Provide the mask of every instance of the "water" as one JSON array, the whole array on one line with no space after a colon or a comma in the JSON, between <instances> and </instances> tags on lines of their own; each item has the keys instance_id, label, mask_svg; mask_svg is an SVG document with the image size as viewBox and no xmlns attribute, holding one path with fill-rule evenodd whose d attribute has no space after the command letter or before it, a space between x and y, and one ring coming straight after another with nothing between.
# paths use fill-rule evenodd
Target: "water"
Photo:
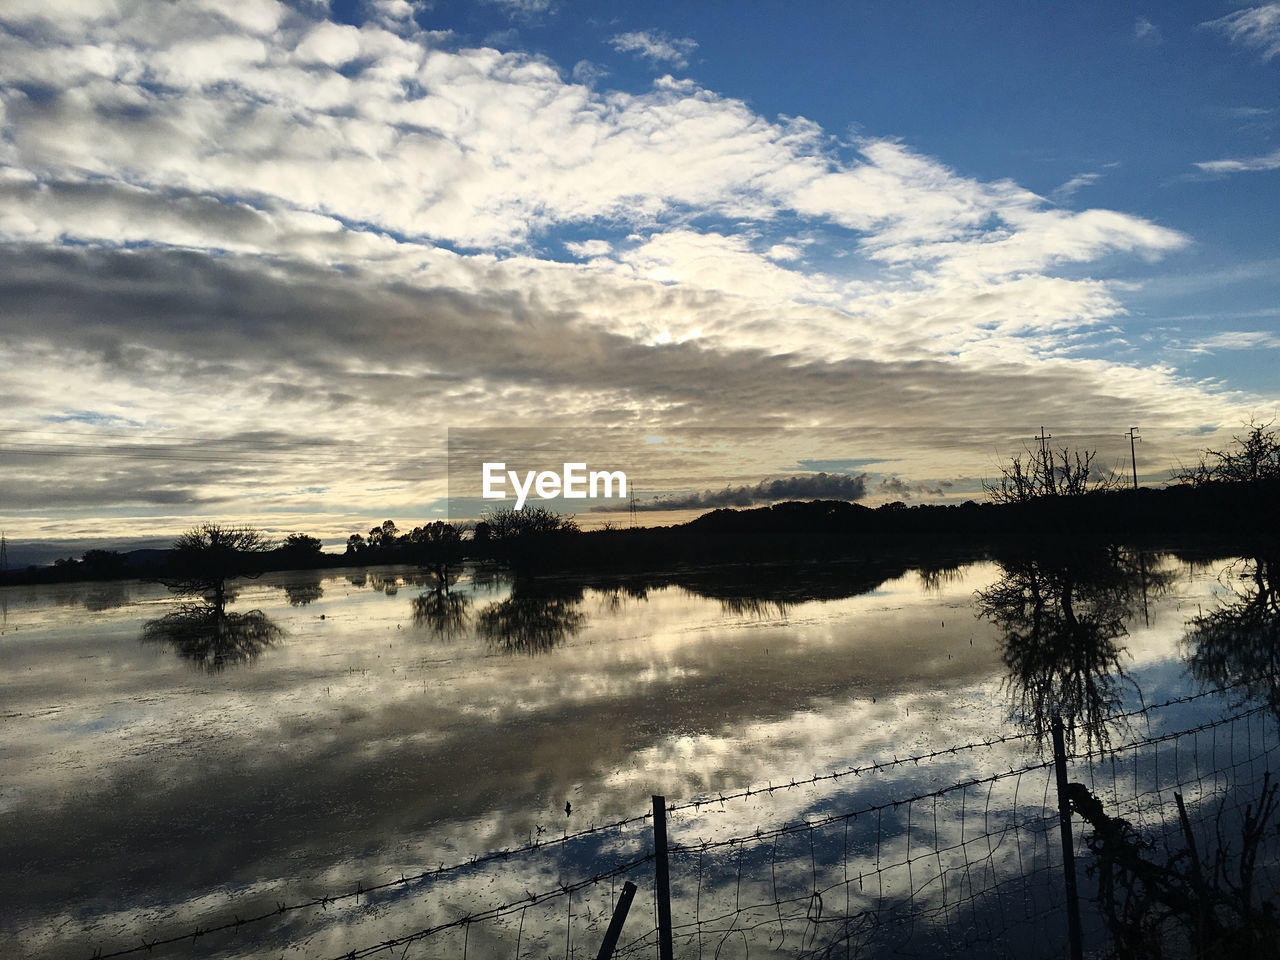
<instances>
[{"instance_id":1,"label":"water","mask_svg":"<svg viewBox=\"0 0 1280 960\"><path fill-rule=\"evenodd\" d=\"M646 814L656 793L673 805L673 886L685 943L726 956L796 955L858 932L857 896L871 896L850 869L915 901L956 895L946 878L960 849L971 885L975 808L1054 807L1046 769L760 843L694 848L789 824L808 823L1041 761L1048 713L1066 711L1077 751L1219 717L1267 685L1175 706L1176 714L1109 722L1114 713L1189 695L1259 668L1257 653L1210 638L1208 614L1248 605L1260 566L1247 560L1193 566L1171 557L1125 553L1067 567L1035 561L973 562L931 572L888 567L739 568L609 580L561 578L515 583L506 574L464 568L448 586L410 568L275 574L240 583L224 618L139 582L0 589L0 673L4 678L0 751L0 954L86 958L389 881L390 889L157 949L154 956L333 957L602 874L652 849L648 820L594 833L594 827ZM395 956L516 956L593 956L624 878L642 886L628 928L633 940L652 928L652 864L641 864L580 890L399 946ZM1022 876L1051 868L1057 836L1033 817L1017 842L979 858L997 883L1016 847ZM929 813L937 883L898 878L885 864L913 866L907 810ZM997 744L848 778L833 773L995 738ZM544 848L493 864L395 884L494 851L539 843ZM819 862L839 872L814 920ZM928 932L896 942L905 953L938 951ZM774 928L741 909L754 896L779 917ZM978 929L984 909L971 897L965 929ZM1267 714L1250 735L1276 739ZM1202 748L1196 763L1228 764ZM652 956L652 936L630 948Z\"/></svg>"}]
</instances>

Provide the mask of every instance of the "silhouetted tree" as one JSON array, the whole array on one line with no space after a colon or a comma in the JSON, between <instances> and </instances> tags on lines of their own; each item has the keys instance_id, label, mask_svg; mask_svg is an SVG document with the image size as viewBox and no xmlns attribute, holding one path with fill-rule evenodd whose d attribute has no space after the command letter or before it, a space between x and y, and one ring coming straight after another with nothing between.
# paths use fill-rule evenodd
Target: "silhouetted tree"
<instances>
[{"instance_id":1,"label":"silhouetted tree","mask_svg":"<svg viewBox=\"0 0 1280 960\"><path fill-rule=\"evenodd\" d=\"M543 507L526 507L519 510L503 509L493 511L486 516L485 521L490 539L500 541L562 533L577 533L579 528L575 519L558 514Z\"/></svg>"},{"instance_id":2,"label":"silhouetted tree","mask_svg":"<svg viewBox=\"0 0 1280 960\"><path fill-rule=\"evenodd\" d=\"M369 530L366 541L369 549L384 551L390 550L396 546L398 539L398 529L393 520L386 520L379 526L374 527Z\"/></svg>"},{"instance_id":3,"label":"silhouetted tree","mask_svg":"<svg viewBox=\"0 0 1280 960\"><path fill-rule=\"evenodd\" d=\"M299 557L311 557L320 553L323 545L321 539L301 533L294 533L287 536L282 543L280 549L287 554Z\"/></svg>"},{"instance_id":4,"label":"silhouetted tree","mask_svg":"<svg viewBox=\"0 0 1280 960\"><path fill-rule=\"evenodd\" d=\"M1197 464L1191 467L1179 467L1173 471L1174 479L1196 487L1215 483L1256 484L1266 481L1280 481L1280 438L1271 428L1272 422L1260 424L1251 420L1245 435L1233 435L1234 447L1226 450L1205 449Z\"/></svg>"},{"instance_id":5,"label":"silhouetted tree","mask_svg":"<svg viewBox=\"0 0 1280 960\"><path fill-rule=\"evenodd\" d=\"M231 527L206 523L181 535L173 544L172 575L160 580L174 592L192 595L202 595L220 608L227 602L227 582L237 577L258 575L262 568L262 555L272 550L274 545L260 531L247 527Z\"/></svg>"},{"instance_id":6,"label":"silhouetted tree","mask_svg":"<svg viewBox=\"0 0 1280 960\"><path fill-rule=\"evenodd\" d=\"M1114 489L1117 485L1116 478L1096 465L1096 451L1079 451L1064 447L1055 452L1049 449L1024 451L1000 467L1001 477L997 483L983 482L984 490L991 501L998 503L1023 503L1047 497L1062 496L1076 496L1099 490Z\"/></svg>"},{"instance_id":7,"label":"silhouetted tree","mask_svg":"<svg viewBox=\"0 0 1280 960\"><path fill-rule=\"evenodd\" d=\"M94 549L86 552L83 556L82 561L85 577L94 579L120 576L126 571L127 561L125 557L117 551L111 550Z\"/></svg>"}]
</instances>

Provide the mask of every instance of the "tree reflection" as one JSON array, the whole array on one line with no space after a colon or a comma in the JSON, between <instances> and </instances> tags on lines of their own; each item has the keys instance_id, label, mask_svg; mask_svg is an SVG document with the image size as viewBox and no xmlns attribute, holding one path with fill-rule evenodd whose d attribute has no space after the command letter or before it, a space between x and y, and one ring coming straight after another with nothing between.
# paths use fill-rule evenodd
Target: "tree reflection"
<instances>
[{"instance_id":1,"label":"tree reflection","mask_svg":"<svg viewBox=\"0 0 1280 960\"><path fill-rule=\"evenodd\" d=\"M746 596L739 597L723 597L718 599L722 612L727 615L744 619L762 620L786 620L793 605L785 600Z\"/></svg>"},{"instance_id":2,"label":"tree reflection","mask_svg":"<svg viewBox=\"0 0 1280 960\"><path fill-rule=\"evenodd\" d=\"M512 594L507 599L491 604L480 611L477 621L479 633L493 645L506 652L542 653L550 650L581 630L588 618L578 609L583 596L581 587L549 587L539 584L518 582Z\"/></svg>"},{"instance_id":3,"label":"tree reflection","mask_svg":"<svg viewBox=\"0 0 1280 960\"><path fill-rule=\"evenodd\" d=\"M432 571L435 588L411 599L414 626L425 629L440 640L451 640L464 634L469 629L471 598L466 595L453 593L451 587L457 580L457 573L451 573L447 566L441 565Z\"/></svg>"},{"instance_id":4,"label":"tree reflection","mask_svg":"<svg viewBox=\"0 0 1280 960\"><path fill-rule=\"evenodd\" d=\"M322 598L324 594L321 578L317 575L312 578L293 580L282 585L288 603L292 606L304 606Z\"/></svg>"},{"instance_id":5,"label":"tree reflection","mask_svg":"<svg viewBox=\"0 0 1280 960\"><path fill-rule=\"evenodd\" d=\"M1273 556L1233 562L1224 571L1224 577L1233 577L1239 585L1233 585L1234 600L1190 620L1183 641L1190 649L1188 660L1191 675L1206 686L1239 685L1246 699L1266 699L1272 710L1280 717L1280 578L1280 557Z\"/></svg>"},{"instance_id":6,"label":"tree reflection","mask_svg":"<svg viewBox=\"0 0 1280 960\"><path fill-rule=\"evenodd\" d=\"M127 605L132 601L131 591L126 583L119 581L108 581L92 584L87 591L83 599L83 604L86 610L92 612L99 612Z\"/></svg>"},{"instance_id":7,"label":"tree reflection","mask_svg":"<svg viewBox=\"0 0 1280 960\"><path fill-rule=\"evenodd\" d=\"M1002 629L1007 682L1013 698L1013 713L1043 744L1055 714L1062 717L1072 743L1081 729L1089 746L1109 742L1108 721L1119 711L1121 681L1128 681L1121 662L1127 625L1140 601L1145 607L1148 593L1166 590L1172 575L1149 570L1145 556L1115 550L1091 555L1026 556L1000 563L1004 572L998 583L976 595L978 613Z\"/></svg>"},{"instance_id":8,"label":"tree reflection","mask_svg":"<svg viewBox=\"0 0 1280 960\"><path fill-rule=\"evenodd\" d=\"M144 623L142 637L145 642L168 643L181 656L206 673L218 673L228 666L252 662L267 648L283 637L284 631L258 609L237 613L227 613L225 605L207 601L188 602L167 616Z\"/></svg>"}]
</instances>

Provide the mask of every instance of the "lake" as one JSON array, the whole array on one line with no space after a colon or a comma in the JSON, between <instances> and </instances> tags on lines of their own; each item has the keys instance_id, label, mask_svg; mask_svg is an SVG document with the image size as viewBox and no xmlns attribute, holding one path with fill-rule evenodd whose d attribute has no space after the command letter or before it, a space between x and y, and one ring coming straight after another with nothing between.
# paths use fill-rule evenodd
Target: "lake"
<instances>
[{"instance_id":1,"label":"lake","mask_svg":"<svg viewBox=\"0 0 1280 960\"><path fill-rule=\"evenodd\" d=\"M235 600L217 612L140 581L0 589L0 771L0 955L85 959L98 955L257 957L594 956L625 880L638 886L618 955L656 956L652 796L666 797L677 956L1035 955L1035 949L1059 957L1066 939L1049 718L1064 714L1073 778L1083 781L1114 815L1179 842L1173 789L1186 797L1197 830L1238 821L1276 763L1276 615L1274 568L1255 558L1190 561L1165 554L1105 549L1077 557L976 559L916 569L905 563L689 569L646 576L514 578L500 571L465 566L447 577L396 567L273 574L234 584ZM1096 886L1079 864L1086 937L1104 937ZM1258 854L1257 896L1276 892L1276 843ZM1087 862L1089 826L1076 818L1076 854Z\"/></svg>"}]
</instances>

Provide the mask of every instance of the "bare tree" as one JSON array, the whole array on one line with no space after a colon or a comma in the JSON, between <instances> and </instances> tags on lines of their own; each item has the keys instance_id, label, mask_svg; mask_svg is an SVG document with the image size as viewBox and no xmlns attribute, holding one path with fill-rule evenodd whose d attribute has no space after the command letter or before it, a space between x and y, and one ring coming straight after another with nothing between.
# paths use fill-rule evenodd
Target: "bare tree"
<instances>
[{"instance_id":1,"label":"bare tree","mask_svg":"<svg viewBox=\"0 0 1280 960\"><path fill-rule=\"evenodd\" d=\"M182 534L173 544L172 576L161 580L174 592L192 595L203 595L219 608L227 602L226 582L239 576L254 575L260 572L261 556L276 546L260 532L250 527L225 527L218 524L207 523Z\"/></svg>"},{"instance_id":2,"label":"bare tree","mask_svg":"<svg viewBox=\"0 0 1280 960\"><path fill-rule=\"evenodd\" d=\"M1213 483L1252 483L1280 480L1280 438L1271 428L1274 422L1260 423L1250 419L1245 435L1233 435L1234 447L1226 450L1205 449L1195 465L1189 467L1181 466L1173 470L1174 480L1197 487Z\"/></svg>"},{"instance_id":3,"label":"bare tree","mask_svg":"<svg viewBox=\"0 0 1280 960\"><path fill-rule=\"evenodd\" d=\"M577 532L579 528L574 518L561 515L542 507L526 507L519 510L505 509L493 511L486 516L484 521L488 528L490 539L501 541L524 537L534 537L557 533Z\"/></svg>"},{"instance_id":4,"label":"bare tree","mask_svg":"<svg viewBox=\"0 0 1280 960\"><path fill-rule=\"evenodd\" d=\"M1115 476L1102 470L1096 463L1097 451L1080 451L1064 447L1055 452L1046 448L1041 451L1026 450L1001 467L1001 477L997 483L984 482L983 486L988 498L997 503L1022 503L1051 496L1076 496L1098 490L1113 489L1118 485Z\"/></svg>"}]
</instances>

